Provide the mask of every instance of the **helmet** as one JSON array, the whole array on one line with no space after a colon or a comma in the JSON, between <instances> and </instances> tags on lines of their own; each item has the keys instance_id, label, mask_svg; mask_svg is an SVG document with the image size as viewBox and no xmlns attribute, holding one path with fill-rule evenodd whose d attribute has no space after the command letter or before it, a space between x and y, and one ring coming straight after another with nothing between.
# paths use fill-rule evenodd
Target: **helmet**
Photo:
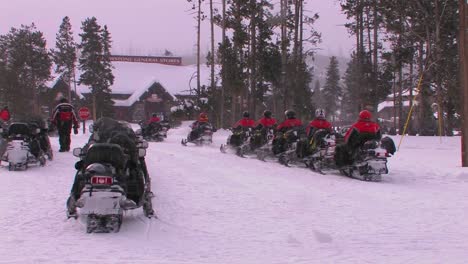
<instances>
[{"instance_id":1,"label":"helmet","mask_svg":"<svg viewBox=\"0 0 468 264\"><path fill-rule=\"evenodd\" d=\"M315 117L318 118L325 119L325 110L321 108L317 108L315 112Z\"/></svg>"},{"instance_id":2,"label":"helmet","mask_svg":"<svg viewBox=\"0 0 468 264\"><path fill-rule=\"evenodd\" d=\"M152 113L152 117L157 117L157 113Z\"/></svg>"},{"instance_id":3,"label":"helmet","mask_svg":"<svg viewBox=\"0 0 468 264\"><path fill-rule=\"evenodd\" d=\"M292 119L296 117L296 115L295 111L294 111L290 109L289 109L285 111L285 115L288 119Z\"/></svg>"},{"instance_id":4,"label":"helmet","mask_svg":"<svg viewBox=\"0 0 468 264\"><path fill-rule=\"evenodd\" d=\"M199 118L202 119L208 119L208 117L206 113L203 112L199 114Z\"/></svg>"},{"instance_id":5,"label":"helmet","mask_svg":"<svg viewBox=\"0 0 468 264\"><path fill-rule=\"evenodd\" d=\"M368 110L364 110L359 113L359 118L362 119L368 120L371 119L372 115Z\"/></svg>"},{"instance_id":6,"label":"helmet","mask_svg":"<svg viewBox=\"0 0 468 264\"><path fill-rule=\"evenodd\" d=\"M272 112L268 110L265 110L263 113L264 117L269 118L271 118L272 114Z\"/></svg>"},{"instance_id":7,"label":"helmet","mask_svg":"<svg viewBox=\"0 0 468 264\"><path fill-rule=\"evenodd\" d=\"M112 175L112 172L110 168L100 163L93 163L89 165L88 165L85 170L85 173L91 175Z\"/></svg>"},{"instance_id":8,"label":"helmet","mask_svg":"<svg viewBox=\"0 0 468 264\"><path fill-rule=\"evenodd\" d=\"M250 113L248 111L244 111L243 113L243 117L247 117L245 118L250 117Z\"/></svg>"},{"instance_id":9,"label":"helmet","mask_svg":"<svg viewBox=\"0 0 468 264\"><path fill-rule=\"evenodd\" d=\"M58 101L61 103L68 103L68 100L64 97L63 97Z\"/></svg>"}]
</instances>

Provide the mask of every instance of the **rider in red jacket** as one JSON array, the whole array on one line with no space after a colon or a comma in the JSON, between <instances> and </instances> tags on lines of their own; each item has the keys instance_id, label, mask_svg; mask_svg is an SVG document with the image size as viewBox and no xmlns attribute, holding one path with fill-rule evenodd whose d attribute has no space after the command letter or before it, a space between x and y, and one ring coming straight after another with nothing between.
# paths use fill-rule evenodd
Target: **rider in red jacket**
<instances>
[{"instance_id":1,"label":"rider in red jacket","mask_svg":"<svg viewBox=\"0 0 468 264\"><path fill-rule=\"evenodd\" d=\"M158 117L156 113L153 113L151 118L147 121L147 124L155 123L160 122L160 118Z\"/></svg>"},{"instance_id":2,"label":"rider in red jacket","mask_svg":"<svg viewBox=\"0 0 468 264\"><path fill-rule=\"evenodd\" d=\"M310 122L306 129L306 134L310 136L316 131L320 129L324 129L331 133L332 129L331 123L326 120L325 116L325 112L323 109L319 108L315 111L315 114L316 118Z\"/></svg>"},{"instance_id":3,"label":"rider in red jacket","mask_svg":"<svg viewBox=\"0 0 468 264\"><path fill-rule=\"evenodd\" d=\"M261 118L258 122L258 126L260 126L263 128L271 128L277 125L277 120L274 118L272 118L272 114L271 111L267 110L265 110L263 114L263 118Z\"/></svg>"},{"instance_id":4,"label":"rider in red jacket","mask_svg":"<svg viewBox=\"0 0 468 264\"><path fill-rule=\"evenodd\" d=\"M287 110L285 113L287 119L282 122L277 128L278 131L283 130L287 130L291 128L302 126L302 121L296 118L296 113L292 110Z\"/></svg>"},{"instance_id":5,"label":"rider in red jacket","mask_svg":"<svg viewBox=\"0 0 468 264\"><path fill-rule=\"evenodd\" d=\"M233 127L236 128L242 127L243 128L253 128L255 125L255 120L251 119L248 111L244 111L243 114L243 118L236 122Z\"/></svg>"},{"instance_id":6,"label":"rider in red jacket","mask_svg":"<svg viewBox=\"0 0 468 264\"><path fill-rule=\"evenodd\" d=\"M360 112L358 121L352 125L348 131L347 132L344 139L347 144L349 139L353 131L355 131L360 134L365 133L372 134L378 136L380 133L380 128L378 124L370 120L372 116L370 112L368 110L364 110Z\"/></svg>"}]
</instances>

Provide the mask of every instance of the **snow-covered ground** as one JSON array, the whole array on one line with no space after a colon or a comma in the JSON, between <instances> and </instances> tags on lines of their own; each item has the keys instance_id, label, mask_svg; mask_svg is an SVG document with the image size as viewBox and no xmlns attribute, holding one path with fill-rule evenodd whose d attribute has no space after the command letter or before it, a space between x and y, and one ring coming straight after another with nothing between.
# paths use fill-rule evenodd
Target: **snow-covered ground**
<instances>
[{"instance_id":1,"label":"snow-covered ground","mask_svg":"<svg viewBox=\"0 0 468 264\"><path fill-rule=\"evenodd\" d=\"M144 217L141 209L126 212L120 232L107 234L86 234L83 220L65 219L65 203L75 174L74 163L78 160L70 153L55 153L55 159L44 167L35 167L22 172L10 172L5 168L0 168L0 263L269 263L468 263L468 169L460 167L460 138L406 137L396 155L388 160L390 173L379 183L359 181L335 174L323 175L301 168L287 168L281 165L219 153L219 145L225 142L228 132L220 131L215 134L215 143L210 147L183 147L179 141L187 135L189 129L186 122L181 128L170 130L166 142L150 143L147 155L147 162L156 196L153 201L158 218L150 220ZM81 147L89 135L72 136L72 147ZM51 138L54 149L58 150L58 138Z\"/></svg>"}]
</instances>

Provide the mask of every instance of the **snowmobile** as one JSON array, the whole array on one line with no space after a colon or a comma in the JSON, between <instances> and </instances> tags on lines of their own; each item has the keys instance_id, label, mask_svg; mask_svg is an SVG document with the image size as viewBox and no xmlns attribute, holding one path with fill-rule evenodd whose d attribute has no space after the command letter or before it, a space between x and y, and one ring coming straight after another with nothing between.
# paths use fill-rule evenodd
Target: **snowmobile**
<instances>
[{"instance_id":1,"label":"snowmobile","mask_svg":"<svg viewBox=\"0 0 468 264\"><path fill-rule=\"evenodd\" d=\"M152 202L153 194L151 191L151 182L144 163L129 165L131 162L120 145L111 143L93 143L87 150L80 148L73 149L73 154L81 159L76 165L78 170L75 179L77 188L81 188L80 195L76 203L76 207L80 208L78 213L86 218L86 233L99 233L118 232L122 223L124 210L129 210L143 207L144 214L149 218L154 217L154 212L152 208ZM147 144L142 143L138 149L139 162L145 156ZM70 207L71 196L67 202L68 207L68 212L72 211ZM68 213L68 217L78 218L78 214L72 214Z\"/></svg>"},{"instance_id":2,"label":"snowmobile","mask_svg":"<svg viewBox=\"0 0 468 264\"><path fill-rule=\"evenodd\" d=\"M396 150L393 140L388 137L383 138L382 140L364 135L356 150L347 153L351 159L351 164L342 166L338 166L339 171L346 176L366 181L381 181L383 173L388 175L387 158L392 156ZM337 158L335 153L335 155L335 161Z\"/></svg>"},{"instance_id":3,"label":"snowmobile","mask_svg":"<svg viewBox=\"0 0 468 264\"><path fill-rule=\"evenodd\" d=\"M41 129L36 126L32 126L27 123L21 122L12 122L8 127L6 134L6 149L2 156L2 161L8 162L8 168L10 171L21 170L25 170L32 165L37 165L44 166L46 163L46 155L40 145L40 142L38 136L41 132Z\"/></svg>"},{"instance_id":4,"label":"snowmobile","mask_svg":"<svg viewBox=\"0 0 468 264\"><path fill-rule=\"evenodd\" d=\"M193 139L192 140L191 135L194 133L190 133L187 138L188 139L183 139L182 138L181 143L183 146L187 146L187 143L191 143L196 145L199 146L205 145L209 145L213 142L212 139L213 134L215 131L214 127L210 124L208 123L204 123L206 124L201 124L199 128L197 128L198 130L198 137Z\"/></svg>"},{"instance_id":5,"label":"snowmobile","mask_svg":"<svg viewBox=\"0 0 468 264\"><path fill-rule=\"evenodd\" d=\"M307 146L306 155L304 159L309 168L312 170L323 174L325 169L326 170L336 169L336 164L334 158L337 138L336 140L336 134L335 134L323 129L318 129L314 134L310 140Z\"/></svg>"},{"instance_id":6,"label":"snowmobile","mask_svg":"<svg viewBox=\"0 0 468 264\"><path fill-rule=\"evenodd\" d=\"M77 219L78 215L75 207L81 208L79 212L87 218L87 232L118 232L121 224L123 211L142 207L145 215L150 218L155 216L152 204L151 178L148 173L145 160L146 150L148 143L142 137L135 134L129 125L110 118L103 117L96 121L90 128L91 134L87 144L82 148L73 149L73 154L81 159L74 165L77 170L72 188L72 194L67 202L67 217ZM99 190L99 194L95 195L96 190ZM101 169L96 173L96 167ZM103 175L108 178L98 178Z\"/></svg>"},{"instance_id":7,"label":"snowmobile","mask_svg":"<svg viewBox=\"0 0 468 264\"><path fill-rule=\"evenodd\" d=\"M167 133L168 129L167 126L163 126L162 124L158 123L145 124L144 122L140 122L140 130L137 130L136 134L141 134L144 139L148 141L153 141L160 142L167 138Z\"/></svg>"},{"instance_id":8,"label":"snowmobile","mask_svg":"<svg viewBox=\"0 0 468 264\"><path fill-rule=\"evenodd\" d=\"M302 158L301 149L301 143L308 141L303 127L296 127L288 130L284 132L280 131L276 133L272 143L272 152L275 158L277 158L278 162L286 166L289 166L293 164L297 166L306 166Z\"/></svg>"},{"instance_id":9,"label":"snowmobile","mask_svg":"<svg viewBox=\"0 0 468 264\"><path fill-rule=\"evenodd\" d=\"M251 138L253 134L252 128L244 128L240 126L236 128L231 128L232 134L228 136L226 144L221 144L220 149L222 153L232 152L241 157L251 150Z\"/></svg>"}]
</instances>

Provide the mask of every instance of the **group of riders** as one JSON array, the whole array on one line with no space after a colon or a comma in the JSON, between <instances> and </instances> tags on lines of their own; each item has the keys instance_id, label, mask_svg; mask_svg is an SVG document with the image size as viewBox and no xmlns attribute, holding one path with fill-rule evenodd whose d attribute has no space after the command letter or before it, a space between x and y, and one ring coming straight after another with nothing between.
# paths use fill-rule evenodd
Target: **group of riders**
<instances>
[{"instance_id":1,"label":"group of riders","mask_svg":"<svg viewBox=\"0 0 468 264\"><path fill-rule=\"evenodd\" d=\"M345 136L335 132L332 125L326 118L325 109L319 108L315 110L315 118L307 124L303 124L301 120L297 118L296 114L294 110L289 110L285 111L285 117L284 121L280 123L272 116L272 112L268 110L264 110L262 118L256 121L250 117L250 113L247 111L242 112L242 118L235 123L231 129L232 133L228 139L227 145L237 149L237 154L243 154L242 147L248 146L249 152L271 143L271 150L272 154L278 156L287 151L292 142L296 142L294 152L297 157L305 157L312 154L318 150L325 136L333 134L339 139L335 140L341 144L336 149L335 157L337 165L345 165L352 162L349 157L349 153L355 151L359 146L355 143L363 137L381 140L381 133L379 125L371 120L372 116L371 112L367 110L362 110L359 114L359 118L347 131ZM200 113L198 120L191 125L192 130L188 137L188 141L196 139L200 134L200 127L209 123L207 113Z\"/></svg>"}]
</instances>

